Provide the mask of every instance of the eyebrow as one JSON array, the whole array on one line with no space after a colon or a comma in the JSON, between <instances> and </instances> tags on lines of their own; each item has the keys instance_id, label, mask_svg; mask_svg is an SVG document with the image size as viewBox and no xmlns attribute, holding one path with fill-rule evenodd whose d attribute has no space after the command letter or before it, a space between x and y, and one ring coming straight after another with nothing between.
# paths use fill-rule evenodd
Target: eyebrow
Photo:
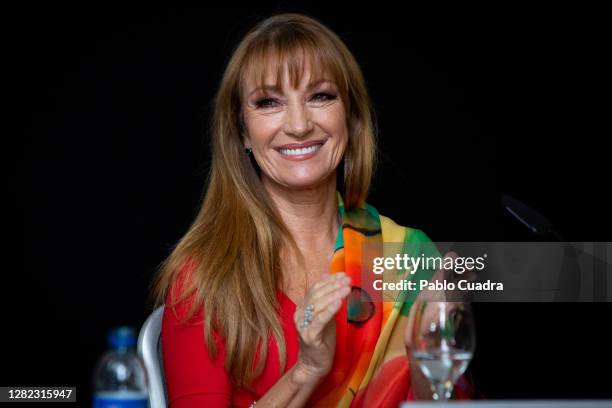
<instances>
[{"instance_id":1,"label":"eyebrow","mask_svg":"<svg viewBox=\"0 0 612 408\"><path fill-rule=\"evenodd\" d=\"M271 91L275 91L279 92L282 90L279 86L272 84L266 84L261 87L259 87L250 92L247 96L248 97L249 97L254 93L261 90ZM335 84L334 80L322 78L324 79L321 79L309 82L307 86L307 90L310 90L323 83L328 82L334 84Z\"/></svg>"}]
</instances>

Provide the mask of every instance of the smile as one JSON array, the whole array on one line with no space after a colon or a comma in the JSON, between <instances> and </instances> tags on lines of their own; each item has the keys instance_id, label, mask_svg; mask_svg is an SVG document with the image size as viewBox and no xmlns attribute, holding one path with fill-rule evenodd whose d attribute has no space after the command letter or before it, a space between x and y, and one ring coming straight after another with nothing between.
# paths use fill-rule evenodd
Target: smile
<instances>
[{"instance_id":1,"label":"smile","mask_svg":"<svg viewBox=\"0 0 612 408\"><path fill-rule=\"evenodd\" d=\"M307 160L316 155L323 145L325 144L326 140L315 140L308 142L300 144L292 144L280 146L275 149L284 159L295 161Z\"/></svg>"},{"instance_id":2,"label":"smile","mask_svg":"<svg viewBox=\"0 0 612 408\"><path fill-rule=\"evenodd\" d=\"M322 145L323 144L318 144L307 147L295 149L279 149L279 152L283 155L294 156L303 155L311 153L313 153L319 149Z\"/></svg>"}]
</instances>

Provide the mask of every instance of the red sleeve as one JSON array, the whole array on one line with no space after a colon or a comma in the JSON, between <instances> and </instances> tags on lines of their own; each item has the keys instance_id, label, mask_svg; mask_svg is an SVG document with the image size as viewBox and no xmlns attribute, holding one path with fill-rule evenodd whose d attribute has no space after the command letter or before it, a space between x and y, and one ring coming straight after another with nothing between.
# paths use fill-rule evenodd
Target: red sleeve
<instances>
[{"instance_id":1,"label":"red sleeve","mask_svg":"<svg viewBox=\"0 0 612 408\"><path fill-rule=\"evenodd\" d=\"M224 368L225 351L223 343L217 335L214 336L218 352L216 359L212 359L209 354L204 339L203 313L199 312L186 324L178 321L186 316L190 304L189 300L179 303L176 308L176 313L169 307L175 286L173 285L169 292L162 320L162 348L168 403L171 408L205 407L229 407L231 403L231 385L229 377Z\"/></svg>"}]
</instances>

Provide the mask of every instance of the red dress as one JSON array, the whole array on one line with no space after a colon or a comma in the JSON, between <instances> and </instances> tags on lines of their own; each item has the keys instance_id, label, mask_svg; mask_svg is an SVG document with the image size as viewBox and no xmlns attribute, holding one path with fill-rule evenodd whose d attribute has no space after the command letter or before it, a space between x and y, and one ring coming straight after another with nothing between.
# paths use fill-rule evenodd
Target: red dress
<instances>
[{"instance_id":1,"label":"red dress","mask_svg":"<svg viewBox=\"0 0 612 408\"><path fill-rule=\"evenodd\" d=\"M225 350L220 337L216 335L215 339L219 352L216 359L210 359L204 339L203 316L201 311L186 325L181 323L168 307L164 310L162 326L162 349L169 407L174 408L207 407L248 407L255 400L261 398L280 378L278 352L274 338L270 337L268 354L263 374L254 381L254 393L244 389L232 390L230 379L224 368ZM279 289L278 296L281 313L280 319L286 343L287 357L287 370L296 363L298 352L298 335L293 320L296 305ZM188 310L189 302L183 302L175 308L178 316L183 318ZM409 373L407 361L397 361L397 370L406 372L405 378L409 384ZM408 393L401 396L400 400L413 400L412 389L409 385L400 389L408 389ZM461 399L467 398L468 394L459 387L455 387L456 396ZM396 401L390 402L389 406L397 407ZM168 300L173 298L171 289ZM336 340L342 342L342 338Z\"/></svg>"},{"instance_id":2,"label":"red dress","mask_svg":"<svg viewBox=\"0 0 612 408\"><path fill-rule=\"evenodd\" d=\"M181 324L168 306L164 311L162 326L162 349L169 407L175 408L200 407L246 407L266 393L280 378L279 358L275 339L271 337L267 359L263 373L254 383L255 394L245 389L232 390L230 379L224 368L225 351L220 336L215 337L218 350L217 358L213 360L209 356L204 338L203 317L201 310L188 325ZM281 307L281 323L286 342L287 358L287 370L295 364L298 352L298 342L297 333L293 320L293 315L296 305L279 290L279 303ZM188 309L186 302L182 302L177 308L178 317L184 317Z\"/></svg>"}]
</instances>

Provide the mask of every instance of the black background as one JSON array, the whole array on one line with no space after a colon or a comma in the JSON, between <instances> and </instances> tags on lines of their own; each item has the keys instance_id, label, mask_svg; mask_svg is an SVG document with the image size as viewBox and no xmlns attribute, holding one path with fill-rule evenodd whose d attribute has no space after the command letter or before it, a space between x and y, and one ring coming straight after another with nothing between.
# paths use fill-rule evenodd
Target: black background
<instances>
[{"instance_id":1,"label":"black background","mask_svg":"<svg viewBox=\"0 0 612 408\"><path fill-rule=\"evenodd\" d=\"M512 194L548 217L569 241L609 241L609 170L604 113L604 58L610 47L603 45L600 10L491 6L451 9L439 5L425 11L378 4L332 6L328 3L257 2L248 6L221 8L125 8L102 3L86 6L29 6L5 11L5 57L8 109L5 144L15 142L16 150L7 150L9 203L14 205L7 219L18 223L16 247L6 246L2 289L4 329L2 335L0 385L77 385L79 401L88 401L93 365L105 349L105 336L110 327L123 323L139 327L150 311L146 298L153 271L185 231L198 210L209 160L207 131L211 101L233 47L251 25L275 11L300 11L319 19L343 38L363 68L379 122L380 165L369 202L401 224L420 228L436 241L521 241L538 239L502 211L500 195ZM609 338L610 304L477 304L478 349L470 369L478 389L488 398L611 398Z\"/></svg>"}]
</instances>

